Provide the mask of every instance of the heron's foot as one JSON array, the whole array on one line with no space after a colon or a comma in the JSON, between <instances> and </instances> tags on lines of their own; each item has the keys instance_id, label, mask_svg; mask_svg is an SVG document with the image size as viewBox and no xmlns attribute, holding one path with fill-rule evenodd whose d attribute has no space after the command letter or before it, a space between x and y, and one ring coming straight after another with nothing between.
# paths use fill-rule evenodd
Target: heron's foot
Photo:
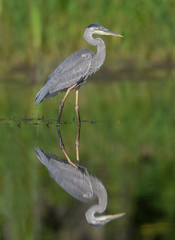
<instances>
[{"instance_id":1,"label":"heron's foot","mask_svg":"<svg viewBox=\"0 0 175 240\"><path fill-rule=\"evenodd\" d=\"M60 124L60 119L58 117L57 122L56 126L57 125L58 128Z\"/></svg>"},{"instance_id":2,"label":"heron's foot","mask_svg":"<svg viewBox=\"0 0 175 240\"><path fill-rule=\"evenodd\" d=\"M77 119L77 124L79 128L81 124L81 122L80 115L78 109L80 108L75 106L76 113Z\"/></svg>"}]
</instances>

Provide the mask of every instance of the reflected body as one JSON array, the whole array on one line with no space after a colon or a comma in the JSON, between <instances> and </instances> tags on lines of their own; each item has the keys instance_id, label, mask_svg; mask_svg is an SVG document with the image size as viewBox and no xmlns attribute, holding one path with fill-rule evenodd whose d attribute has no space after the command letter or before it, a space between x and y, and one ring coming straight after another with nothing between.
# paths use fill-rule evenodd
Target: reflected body
<instances>
[{"instance_id":1,"label":"reflected body","mask_svg":"<svg viewBox=\"0 0 175 240\"><path fill-rule=\"evenodd\" d=\"M94 226L101 226L115 219L122 217L126 213L114 214L116 215L95 216L95 213L103 213L107 206L107 194L106 190L101 181L96 178L88 173L87 169L77 164L77 169L71 165L66 161L59 160L56 156L43 152L38 146L35 150L38 158L48 169L51 177L66 191L75 198L80 201L85 202L91 202L96 196L98 199L98 204L94 205L88 209L85 215L88 223Z\"/></svg>"},{"instance_id":2,"label":"reflected body","mask_svg":"<svg viewBox=\"0 0 175 240\"><path fill-rule=\"evenodd\" d=\"M64 102L68 94L72 89L76 89L76 99L75 106L78 120L79 122L78 103L78 92L79 86L83 84L86 80L89 77L97 71L98 71L104 62L106 55L106 50L104 41L100 38L93 38L92 36L93 34L106 35L111 35L119 37L123 37L121 35L113 32L107 29L100 25L96 24L90 24L86 29L84 33L84 39L90 44L97 47L97 52L95 55L90 49L82 49L74 53L58 66L52 74L48 77L48 81L44 86L38 93L35 100L35 104L37 105L41 102L46 98L53 96L55 96L58 92L63 91L67 91L65 96L62 101L60 105L60 109L59 113L58 122L59 123Z\"/></svg>"}]
</instances>

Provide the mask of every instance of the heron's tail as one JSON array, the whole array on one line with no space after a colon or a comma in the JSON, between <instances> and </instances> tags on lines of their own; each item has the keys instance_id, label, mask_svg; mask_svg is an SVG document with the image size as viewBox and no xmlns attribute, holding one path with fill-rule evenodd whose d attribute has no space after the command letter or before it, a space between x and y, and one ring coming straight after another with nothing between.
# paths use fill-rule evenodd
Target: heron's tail
<instances>
[{"instance_id":1,"label":"heron's tail","mask_svg":"<svg viewBox=\"0 0 175 240\"><path fill-rule=\"evenodd\" d=\"M49 169L49 161L47 157L43 151L38 147L36 147L35 150L37 156L40 161Z\"/></svg>"},{"instance_id":2,"label":"heron's tail","mask_svg":"<svg viewBox=\"0 0 175 240\"><path fill-rule=\"evenodd\" d=\"M49 93L48 88L48 84L46 83L40 90L37 94L35 100L34 104L38 105L38 104L44 100L48 95Z\"/></svg>"}]
</instances>

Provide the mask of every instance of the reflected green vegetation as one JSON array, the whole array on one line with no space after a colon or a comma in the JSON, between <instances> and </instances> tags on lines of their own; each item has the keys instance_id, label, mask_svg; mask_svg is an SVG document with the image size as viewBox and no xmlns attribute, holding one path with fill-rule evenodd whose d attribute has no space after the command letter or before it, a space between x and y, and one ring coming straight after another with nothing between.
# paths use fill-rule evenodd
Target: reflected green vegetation
<instances>
[{"instance_id":1,"label":"reflected green vegetation","mask_svg":"<svg viewBox=\"0 0 175 240\"><path fill-rule=\"evenodd\" d=\"M77 239L77 235L81 239L102 239L102 235L109 239L138 239L174 239L175 235L174 227L175 221L175 207L174 203L175 197L174 185L175 179L175 164L174 160L175 152L175 140L174 136L175 128L175 98L174 94L175 88L175 82L173 76L158 81L153 79L146 81L129 81L113 82L101 84L93 82L89 82L80 89L80 113L83 121L82 125L80 143L80 159L83 165L88 167L89 171L100 179L104 184L108 193L108 207L106 212L111 213L124 211L128 214L122 219L108 225L101 229L96 229L92 231L92 227L87 224L84 216L87 206L74 199L61 189L50 177L46 169L40 164L35 155L34 149L37 145L45 151L64 158L60 148L55 123L50 123L49 127L45 123L38 121L38 126L21 120L20 127L12 120L26 118L34 118L33 122L37 122L37 117L43 118L47 121L51 119L57 120L58 106L63 94L60 94L56 97L42 102L37 109L33 104L35 95L40 86L31 86L19 83L1 84L0 92L1 118L12 119L10 124L6 121L1 121L0 127L1 131L0 151L1 155L0 167L1 171L0 192L0 223L2 239ZM75 140L77 128L75 119L74 102L75 93L71 92L68 98L63 111L61 128L63 140L70 158L75 161Z\"/></svg>"}]
</instances>

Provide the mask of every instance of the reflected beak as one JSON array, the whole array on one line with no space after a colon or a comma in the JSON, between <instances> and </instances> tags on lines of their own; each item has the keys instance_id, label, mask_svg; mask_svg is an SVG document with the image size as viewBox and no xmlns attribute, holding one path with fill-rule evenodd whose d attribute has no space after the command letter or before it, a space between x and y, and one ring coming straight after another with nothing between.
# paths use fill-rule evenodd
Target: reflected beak
<instances>
[{"instance_id":1,"label":"reflected beak","mask_svg":"<svg viewBox=\"0 0 175 240\"><path fill-rule=\"evenodd\" d=\"M94 226L98 227L101 226L102 226L108 223L113 220L117 219L125 215L125 213L118 213L120 214L108 215L107 215L95 217L94 218L91 222L91 220L89 221L88 222Z\"/></svg>"},{"instance_id":2,"label":"reflected beak","mask_svg":"<svg viewBox=\"0 0 175 240\"><path fill-rule=\"evenodd\" d=\"M106 217L105 221L109 222L110 221L117 219L124 216L126 214L124 213L120 213L118 214L110 215L106 216Z\"/></svg>"},{"instance_id":3,"label":"reflected beak","mask_svg":"<svg viewBox=\"0 0 175 240\"><path fill-rule=\"evenodd\" d=\"M119 34L114 32L107 29L104 29L103 31L105 36L106 35L110 35L118 37L123 37L123 36Z\"/></svg>"}]
</instances>

